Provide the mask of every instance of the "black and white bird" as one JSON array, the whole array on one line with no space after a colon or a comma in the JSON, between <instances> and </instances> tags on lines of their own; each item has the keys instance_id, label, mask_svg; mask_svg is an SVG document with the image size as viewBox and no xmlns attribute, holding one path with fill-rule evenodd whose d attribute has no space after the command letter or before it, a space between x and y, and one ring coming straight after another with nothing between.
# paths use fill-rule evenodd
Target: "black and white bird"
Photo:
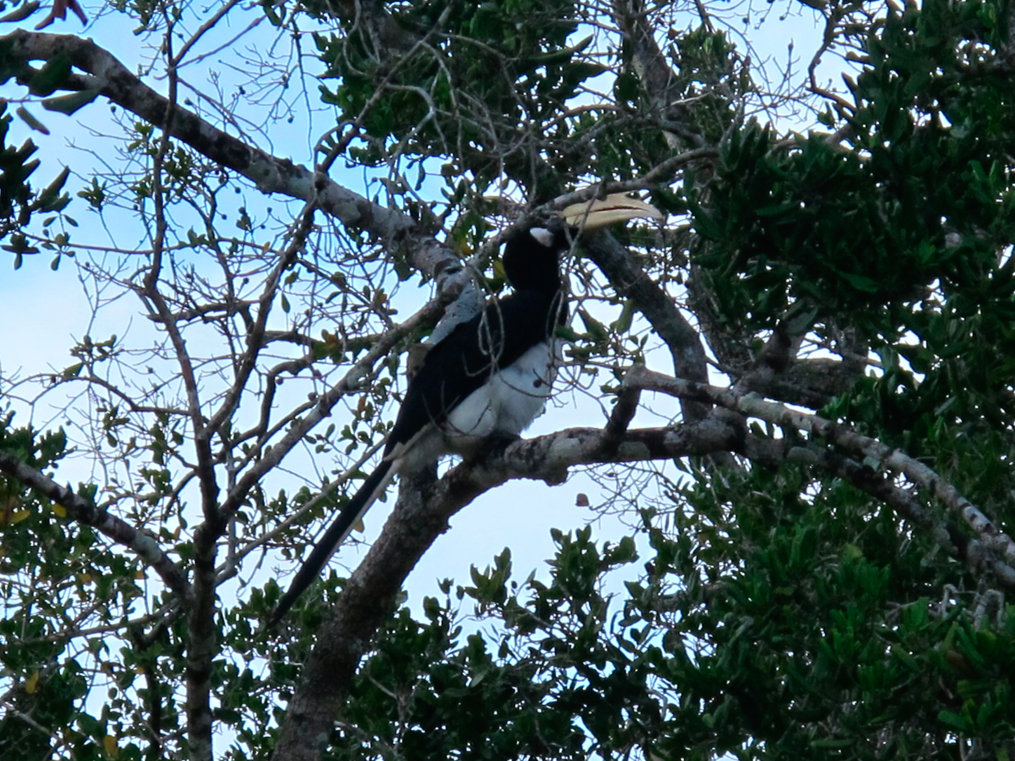
<instances>
[{"instance_id":1,"label":"black and white bird","mask_svg":"<svg viewBox=\"0 0 1015 761\"><path fill-rule=\"evenodd\" d=\"M559 261L579 235L616 222L641 217L662 218L660 211L645 203L619 194L566 208L561 218L517 232L506 243L501 262L513 293L490 302L479 315L459 324L429 350L410 381L395 423L388 436L380 464L356 492L308 556L271 617L276 623L316 578L325 564L396 474L415 471L436 461L443 454L453 453L468 457L477 455L486 439L517 437L538 416L550 394L560 357L555 329L566 322L568 313Z\"/></svg>"}]
</instances>

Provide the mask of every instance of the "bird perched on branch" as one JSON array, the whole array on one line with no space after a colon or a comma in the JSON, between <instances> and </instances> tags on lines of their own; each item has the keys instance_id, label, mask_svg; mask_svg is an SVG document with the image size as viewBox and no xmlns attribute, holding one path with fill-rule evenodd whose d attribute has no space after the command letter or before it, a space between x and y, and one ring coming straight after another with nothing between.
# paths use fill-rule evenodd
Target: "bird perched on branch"
<instances>
[{"instance_id":1,"label":"bird perched on branch","mask_svg":"<svg viewBox=\"0 0 1015 761\"><path fill-rule=\"evenodd\" d=\"M555 330L567 320L568 312L559 261L578 236L614 223L640 217L661 219L663 215L651 205L620 194L566 208L561 216L516 232L505 244L502 263L513 293L490 302L480 314L458 325L428 351L410 382L394 425L386 441L383 459L346 505L310 553L272 615L271 624L278 621L319 574L324 565L396 474L416 471L447 453L476 456L487 439L517 437L539 414L551 391L559 358Z\"/></svg>"}]
</instances>

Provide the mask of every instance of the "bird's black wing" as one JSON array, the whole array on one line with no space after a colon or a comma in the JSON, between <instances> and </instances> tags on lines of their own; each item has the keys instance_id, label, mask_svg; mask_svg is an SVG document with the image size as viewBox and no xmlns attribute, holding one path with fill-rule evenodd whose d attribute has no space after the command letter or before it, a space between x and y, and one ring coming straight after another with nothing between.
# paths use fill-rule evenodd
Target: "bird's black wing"
<instances>
[{"instance_id":1,"label":"bird's black wing","mask_svg":"<svg viewBox=\"0 0 1015 761\"><path fill-rule=\"evenodd\" d=\"M427 353L421 366L409 385L386 447L386 454L392 452L398 444L407 443L429 424L441 425L457 405L488 381L495 372L512 364L530 349L552 336L556 322L551 316L557 301L537 291L527 290L513 293L488 305L481 314L459 325Z\"/></svg>"},{"instance_id":2,"label":"bird's black wing","mask_svg":"<svg viewBox=\"0 0 1015 761\"><path fill-rule=\"evenodd\" d=\"M489 380L494 372L513 363L534 346L550 337L557 320L550 316L557 308L556 301L539 292L526 290L514 293L487 306L481 314L459 325L428 352L420 369L410 382L385 449L386 459L399 444L407 443L431 424L440 425L458 404ZM306 559L269 620L272 625L281 619L306 588L314 581L331 556L390 480L396 459L384 460L348 502Z\"/></svg>"}]
</instances>

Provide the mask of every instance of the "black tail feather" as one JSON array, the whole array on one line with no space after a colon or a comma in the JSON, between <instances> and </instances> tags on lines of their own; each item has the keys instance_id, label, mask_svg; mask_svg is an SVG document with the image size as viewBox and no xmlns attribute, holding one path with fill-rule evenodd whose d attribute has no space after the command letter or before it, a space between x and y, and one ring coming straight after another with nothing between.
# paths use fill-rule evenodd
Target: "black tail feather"
<instances>
[{"instance_id":1,"label":"black tail feather","mask_svg":"<svg viewBox=\"0 0 1015 761\"><path fill-rule=\"evenodd\" d=\"M386 483L393 464L393 461L383 461L366 480L328 529L305 560L273 613L268 626L274 626L288 611L300 596L314 581L337 548L346 538L354 526L379 495Z\"/></svg>"}]
</instances>

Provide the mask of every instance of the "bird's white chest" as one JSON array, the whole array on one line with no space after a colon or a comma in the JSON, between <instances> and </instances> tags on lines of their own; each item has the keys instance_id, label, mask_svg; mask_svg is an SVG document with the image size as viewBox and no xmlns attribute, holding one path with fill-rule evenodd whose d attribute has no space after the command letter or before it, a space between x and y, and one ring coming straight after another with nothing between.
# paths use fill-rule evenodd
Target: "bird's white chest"
<instances>
[{"instance_id":1,"label":"bird's white chest","mask_svg":"<svg viewBox=\"0 0 1015 761\"><path fill-rule=\"evenodd\" d=\"M529 426L542 410L546 400L550 395L559 359L557 341L539 343L530 349L515 362L494 374L488 382L468 396L452 410L443 426L443 433L449 449L453 451L468 451L479 440L495 433L518 435Z\"/></svg>"}]
</instances>

